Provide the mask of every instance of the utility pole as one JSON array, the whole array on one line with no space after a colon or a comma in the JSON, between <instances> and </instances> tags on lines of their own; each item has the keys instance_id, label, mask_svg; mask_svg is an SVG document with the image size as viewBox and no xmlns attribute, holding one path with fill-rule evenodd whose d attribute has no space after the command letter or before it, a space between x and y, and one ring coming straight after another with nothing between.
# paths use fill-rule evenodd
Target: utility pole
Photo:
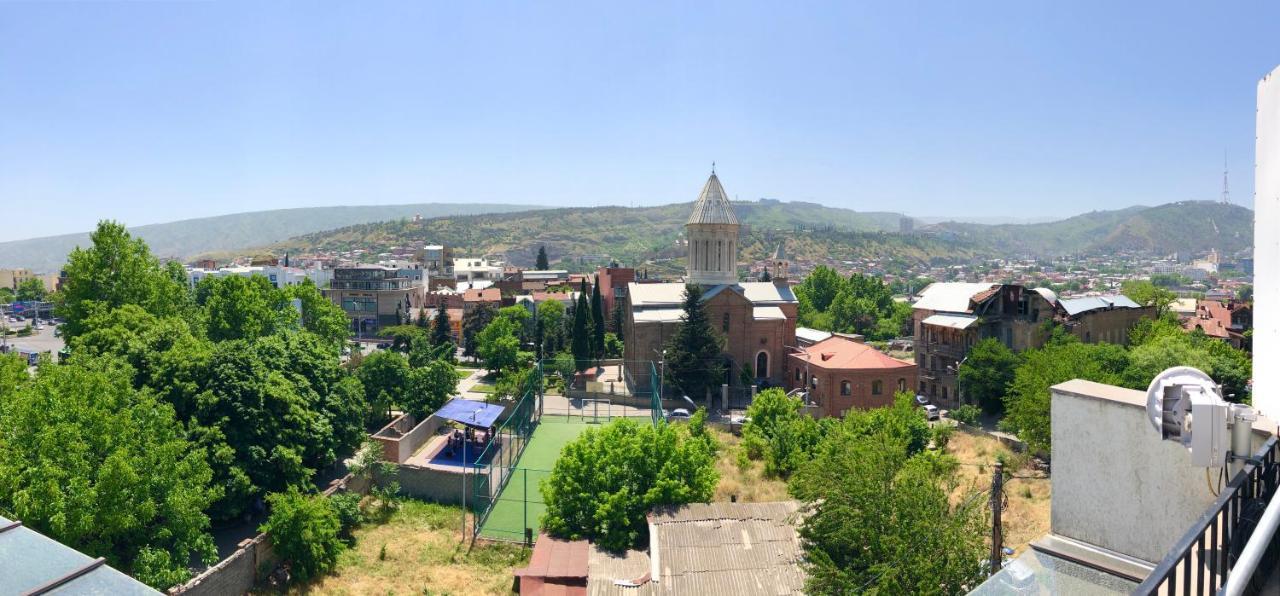
<instances>
[{"instance_id":1,"label":"utility pole","mask_svg":"<svg viewBox=\"0 0 1280 596\"><path fill-rule=\"evenodd\" d=\"M1000 570L1002 558L1002 540L1001 511L1003 499L1002 489L1003 477L1003 464L997 461L994 466L994 472L990 494L992 514L992 531L989 575L993 575Z\"/></svg>"}]
</instances>

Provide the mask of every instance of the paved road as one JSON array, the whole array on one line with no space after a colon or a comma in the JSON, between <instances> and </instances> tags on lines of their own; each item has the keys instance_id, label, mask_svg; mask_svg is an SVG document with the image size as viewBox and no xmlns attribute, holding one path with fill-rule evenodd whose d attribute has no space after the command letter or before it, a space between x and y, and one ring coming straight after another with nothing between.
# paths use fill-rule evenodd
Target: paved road
<instances>
[{"instance_id":1,"label":"paved road","mask_svg":"<svg viewBox=\"0 0 1280 596\"><path fill-rule=\"evenodd\" d=\"M32 336L24 337L8 336L7 343L11 347L42 351L50 351L55 361L59 352L66 344L61 337L54 337L55 326L45 324L44 329L35 332ZM24 327L27 322L23 321L12 323L6 320L1 326L7 326L14 330ZM0 339L0 344L6 340Z\"/></svg>"}]
</instances>

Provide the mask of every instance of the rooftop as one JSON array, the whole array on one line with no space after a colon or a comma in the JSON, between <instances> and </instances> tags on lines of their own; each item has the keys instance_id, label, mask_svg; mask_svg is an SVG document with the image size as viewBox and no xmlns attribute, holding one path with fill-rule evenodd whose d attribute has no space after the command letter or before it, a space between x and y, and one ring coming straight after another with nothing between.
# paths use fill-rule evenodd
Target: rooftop
<instances>
[{"instance_id":1,"label":"rooftop","mask_svg":"<svg viewBox=\"0 0 1280 596\"><path fill-rule=\"evenodd\" d=\"M950 282L936 282L926 287L920 294L920 298L914 303L913 308L924 310L952 312L968 312L974 296L982 292L990 290L997 284L985 283Z\"/></svg>"},{"instance_id":2,"label":"rooftop","mask_svg":"<svg viewBox=\"0 0 1280 596\"><path fill-rule=\"evenodd\" d=\"M820 368L845 370L854 369L890 369L914 367L914 363L892 358L872 346L839 336L833 336L806 348L805 353L792 354L793 357L806 361L809 365Z\"/></svg>"},{"instance_id":3,"label":"rooftop","mask_svg":"<svg viewBox=\"0 0 1280 596\"><path fill-rule=\"evenodd\" d=\"M704 186L694 206L686 225L701 224L724 224L739 225L738 220L717 175L713 172Z\"/></svg>"},{"instance_id":4,"label":"rooftop","mask_svg":"<svg viewBox=\"0 0 1280 596\"><path fill-rule=\"evenodd\" d=\"M149 595L160 593L96 559L77 551L22 525L0 516L0 594L19 594L52 592L74 594Z\"/></svg>"}]
</instances>

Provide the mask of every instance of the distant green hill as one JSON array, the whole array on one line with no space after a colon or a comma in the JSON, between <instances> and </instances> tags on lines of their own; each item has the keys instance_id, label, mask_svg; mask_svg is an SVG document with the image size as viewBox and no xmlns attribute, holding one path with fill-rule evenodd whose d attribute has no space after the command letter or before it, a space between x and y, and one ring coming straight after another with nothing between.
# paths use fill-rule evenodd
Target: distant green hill
<instances>
[{"instance_id":1,"label":"distant green hill","mask_svg":"<svg viewBox=\"0 0 1280 596\"><path fill-rule=\"evenodd\" d=\"M950 222L938 224L929 229L952 235L983 250L1011 256L1017 255L1054 256L1078 253L1098 253L1132 251L1159 254L1181 253L1186 254L1201 253L1213 248L1228 255L1253 246L1253 211L1242 206L1206 201L1187 201L1150 207L1132 207L1120 210L1093 212L1053 222L1030 224L987 225Z\"/></svg>"},{"instance_id":2,"label":"distant green hill","mask_svg":"<svg viewBox=\"0 0 1280 596\"><path fill-rule=\"evenodd\" d=\"M299 235L346 226L356 223L379 222L421 215L426 218L449 215L460 215L531 210L538 207L504 204L459 204L426 203L400 205L318 207L274 210L235 214L132 227L130 231L148 242L153 253L159 256L184 259L199 254L222 251L234 251L276 242ZM25 267L41 272L56 272L64 263L66 255L78 245L83 246L89 244L88 232L7 242L0 242L0 268Z\"/></svg>"}]
</instances>

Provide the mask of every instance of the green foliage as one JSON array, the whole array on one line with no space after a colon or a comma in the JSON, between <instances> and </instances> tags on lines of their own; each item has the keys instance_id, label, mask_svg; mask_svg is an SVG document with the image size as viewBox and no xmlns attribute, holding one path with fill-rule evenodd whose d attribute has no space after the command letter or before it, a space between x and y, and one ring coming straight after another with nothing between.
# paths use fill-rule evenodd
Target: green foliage
<instances>
[{"instance_id":1,"label":"green foliage","mask_svg":"<svg viewBox=\"0 0 1280 596\"><path fill-rule=\"evenodd\" d=\"M790 492L808 506L799 532L806 552L806 592L816 594L880 593L887 594L963 594L982 580L981 562L985 551L982 500L969 498L953 506L949 497L956 485L954 459L915 449L914 433L897 433L893 427L878 426L871 420L879 411L894 411L887 417L902 422L913 409L904 397L893 408L851 413L843 421L832 426L814 452L813 459L798 470L789 483ZM923 424L923 417L916 411L913 415Z\"/></svg>"},{"instance_id":2,"label":"green foliage","mask_svg":"<svg viewBox=\"0 0 1280 596\"><path fill-rule=\"evenodd\" d=\"M363 387L367 406L367 420L370 426L376 426L389 419L391 406L404 403L404 392L408 384L411 369L406 358L398 352L387 350L380 350L365 358L356 374Z\"/></svg>"},{"instance_id":3,"label":"green foliage","mask_svg":"<svg viewBox=\"0 0 1280 596\"><path fill-rule=\"evenodd\" d=\"M701 299L703 290L696 285L686 285L683 303L684 314L681 323L669 340L665 352L665 382L675 386L693 399L699 399L723 381L725 364L721 357L724 340L718 331L711 325Z\"/></svg>"},{"instance_id":4,"label":"green foliage","mask_svg":"<svg viewBox=\"0 0 1280 596\"><path fill-rule=\"evenodd\" d=\"M299 300L301 304L301 316L303 328L321 338L336 350L340 348L350 336L350 323L344 311L330 300L326 298L310 279L304 279L302 283L287 287L282 291L289 300Z\"/></svg>"},{"instance_id":5,"label":"green foliage","mask_svg":"<svg viewBox=\"0 0 1280 596\"><path fill-rule=\"evenodd\" d=\"M604 357L612 359L615 358L622 358L625 347L621 339L616 335L612 333L605 333Z\"/></svg>"},{"instance_id":6,"label":"green foliage","mask_svg":"<svg viewBox=\"0 0 1280 596\"><path fill-rule=\"evenodd\" d=\"M591 351L594 359L599 360L605 356L606 350L606 330L603 309L603 305L598 276L596 276L593 283L590 306L591 310Z\"/></svg>"},{"instance_id":7,"label":"green foliage","mask_svg":"<svg viewBox=\"0 0 1280 596\"><path fill-rule=\"evenodd\" d=\"M958 373L960 388L966 399L976 401L986 412L998 414L1003 412L1004 408L1003 400L1014 378L1015 370L1021 361L1019 356L995 338L987 338L980 341L971 348L967 358Z\"/></svg>"},{"instance_id":8,"label":"green foliage","mask_svg":"<svg viewBox=\"0 0 1280 596\"><path fill-rule=\"evenodd\" d=\"M0 304L8 304L13 302L16 298L16 294L12 288L4 287L0 287Z\"/></svg>"},{"instance_id":9,"label":"green foliage","mask_svg":"<svg viewBox=\"0 0 1280 596\"><path fill-rule=\"evenodd\" d=\"M254 339L278 333L298 324L297 313L289 304L287 295L274 287L266 277L258 275L247 277L233 275L222 277L207 277L200 282L200 294L204 297L203 304L206 317L207 337L215 342L239 339Z\"/></svg>"},{"instance_id":10,"label":"green foliage","mask_svg":"<svg viewBox=\"0 0 1280 596\"><path fill-rule=\"evenodd\" d=\"M547 299L537 304L536 316L542 330L541 344L544 356L561 352L565 347L565 305L558 300Z\"/></svg>"},{"instance_id":11,"label":"green foliage","mask_svg":"<svg viewBox=\"0 0 1280 596\"><path fill-rule=\"evenodd\" d=\"M798 300L799 325L836 332L861 334L872 340L891 339L900 336L911 315L911 306L894 302L892 298L892 289L876 277L855 273L845 280L834 269L820 265L794 289Z\"/></svg>"},{"instance_id":12,"label":"green foliage","mask_svg":"<svg viewBox=\"0 0 1280 596\"><path fill-rule=\"evenodd\" d=\"M6 359L0 371L0 425L0 510L58 541L90 555L106 557L112 565L138 572L140 578L161 590L187 577L186 565L193 554L210 564L217 558L206 511L219 495L204 451L186 439L171 407L156 400L152 393L132 387L133 372L122 361L81 359L70 365L42 364L34 381L15 380L10 359Z\"/></svg>"},{"instance_id":13,"label":"green foliage","mask_svg":"<svg viewBox=\"0 0 1280 596\"><path fill-rule=\"evenodd\" d=\"M407 386L400 404L406 411L414 415L417 420L424 420L433 412L439 409L454 393L461 376L451 364L442 360L435 360L421 367L412 369L408 374Z\"/></svg>"},{"instance_id":14,"label":"green foliage","mask_svg":"<svg viewBox=\"0 0 1280 596\"><path fill-rule=\"evenodd\" d=\"M339 535L342 528L340 517L332 502L326 497L304 495L291 486L286 492L274 493L267 497L271 512L266 522L260 528L261 532L270 533L276 553L289 562L291 577L304 581L332 569L344 547Z\"/></svg>"},{"instance_id":15,"label":"green foliage","mask_svg":"<svg viewBox=\"0 0 1280 596\"><path fill-rule=\"evenodd\" d=\"M19 283L16 289L15 298L18 301L43 301L48 295L42 280L38 278L30 278Z\"/></svg>"},{"instance_id":16,"label":"green foliage","mask_svg":"<svg viewBox=\"0 0 1280 596\"><path fill-rule=\"evenodd\" d=\"M478 347L476 339L480 332L487 327L492 320L497 317L497 310L487 303L481 303L474 306L471 310L464 313L462 325L464 355L468 357L478 357Z\"/></svg>"},{"instance_id":17,"label":"green foliage","mask_svg":"<svg viewBox=\"0 0 1280 596\"><path fill-rule=\"evenodd\" d=\"M430 346L430 339L427 330L417 325L394 325L383 327L380 332L383 336L392 338L391 347L392 350L404 353L409 353L415 340L426 340L427 345Z\"/></svg>"},{"instance_id":18,"label":"green foliage","mask_svg":"<svg viewBox=\"0 0 1280 596\"><path fill-rule=\"evenodd\" d=\"M86 331L85 322L91 315L129 304L136 305L155 316L175 315L186 301L187 287L167 274L142 240L133 238L119 222L102 221L91 235L92 245L87 248L76 248L68 256L57 312L64 319L63 334L68 340Z\"/></svg>"},{"instance_id":19,"label":"green foliage","mask_svg":"<svg viewBox=\"0 0 1280 596\"><path fill-rule=\"evenodd\" d=\"M434 346L441 346L447 344L452 345L452 336L451 323L447 311L443 302L440 303L432 321L431 334L431 344Z\"/></svg>"},{"instance_id":20,"label":"green foliage","mask_svg":"<svg viewBox=\"0 0 1280 596\"><path fill-rule=\"evenodd\" d=\"M591 316L587 299L585 279L581 285L573 314L571 334L571 352L574 358L577 371L584 371L589 367L592 360L591 327Z\"/></svg>"},{"instance_id":21,"label":"green foliage","mask_svg":"<svg viewBox=\"0 0 1280 596\"><path fill-rule=\"evenodd\" d=\"M481 331L476 338L477 348L477 354L490 372L500 372L514 368L519 361L520 347L519 324L512 316L499 316ZM527 313L522 307L513 307L520 311Z\"/></svg>"},{"instance_id":22,"label":"green foliage","mask_svg":"<svg viewBox=\"0 0 1280 596\"><path fill-rule=\"evenodd\" d=\"M549 478L542 483L541 490L547 505L543 526L550 534L571 539L590 538L603 548L614 551L641 546L647 537L646 515L654 506L709 501L719 479L714 464L714 451L704 439L682 437L673 426L661 424L656 428L627 419L617 419L598 429L588 429L576 440L565 446Z\"/></svg>"},{"instance_id":23,"label":"green foliage","mask_svg":"<svg viewBox=\"0 0 1280 596\"><path fill-rule=\"evenodd\" d=\"M339 520L341 531L344 536L350 536L351 531L364 522L364 514L361 508L362 497L359 493L347 492L334 493L329 499Z\"/></svg>"},{"instance_id":24,"label":"green foliage","mask_svg":"<svg viewBox=\"0 0 1280 596\"><path fill-rule=\"evenodd\" d=\"M545 245L540 245L536 257L535 269L541 271L545 271L549 269L548 256L546 250Z\"/></svg>"},{"instance_id":25,"label":"green foliage","mask_svg":"<svg viewBox=\"0 0 1280 596\"><path fill-rule=\"evenodd\" d=\"M1141 305L1146 306L1156 306L1158 316L1162 316L1169 312L1170 305L1177 299L1177 295L1173 292L1148 281L1142 280L1130 280L1124 282L1121 287L1121 293Z\"/></svg>"},{"instance_id":26,"label":"green foliage","mask_svg":"<svg viewBox=\"0 0 1280 596\"><path fill-rule=\"evenodd\" d=\"M950 411L949 417L959 422L973 426L978 425L982 410L977 406L970 404L964 404Z\"/></svg>"},{"instance_id":27,"label":"green foliage","mask_svg":"<svg viewBox=\"0 0 1280 596\"><path fill-rule=\"evenodd\" d=\"M1002 424L1030 446L1033 451L1049 451L1051 431L1049 416L1050 408L1050 386L1076 378L1117 385L1121 384L1121 375L1128 363L1128 356L1122 347L1110 344L1084 344L1066 335L1064 339L1052 340L1042 349L1024 351L1024 361L1015 372L1014 380L1005 399L1006 417Z\"/></svg>"}]
</instances>

